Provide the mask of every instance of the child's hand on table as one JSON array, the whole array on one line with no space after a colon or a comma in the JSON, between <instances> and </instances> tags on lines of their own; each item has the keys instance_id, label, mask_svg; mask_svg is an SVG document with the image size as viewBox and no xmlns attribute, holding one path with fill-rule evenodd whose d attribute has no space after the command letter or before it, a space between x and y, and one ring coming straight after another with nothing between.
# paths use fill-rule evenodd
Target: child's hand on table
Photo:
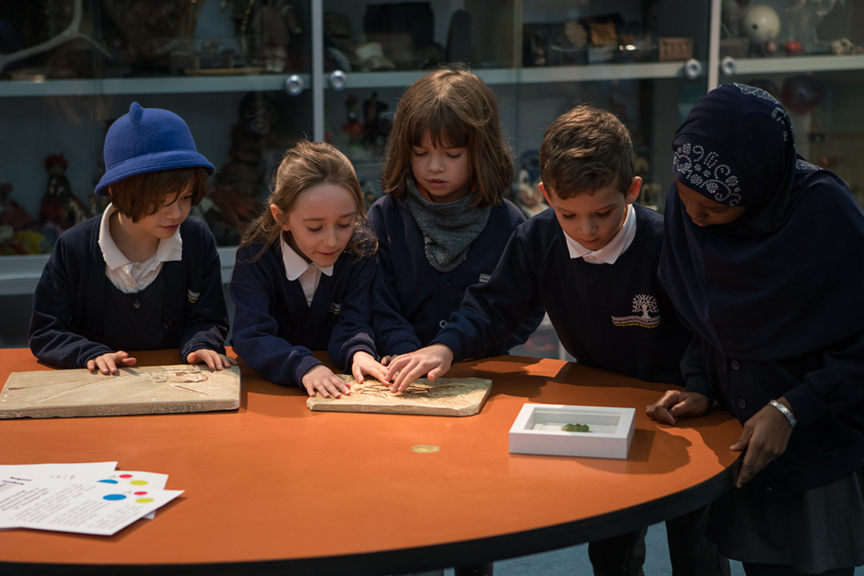
<instances>
[{"instance_id":1,"label":"child's hand on table","mask_svg":"<svg viewBox=\"0 0 864 576\"><path fill-rule=\"evenodd\" d=\"M314 397L316 392L321 394L325 398L333 397L340 398L342 394L350 395L350 387L345 381L335 375L330 369L323 365L318 365L307 371L302 378L302 384L310 397Z\"/></svg>"},{"instance_id":2,"label":"child's hand on table","mask_svg":"<svg viewBox=\"0 0 864 576\"><path fill-rule=\"evenodd\" d=\"M124 351L118 351L101 355L87 361L87 369L93 371L98 370L105 374L115 374L119 367L129 367L135 365L137 360Z\"/></svg>"},{"instance_id":3,"label":"child's hand on table","mask_svg":"<svg viewBox=\"0 0 864 576\"><path fill-rule=\"evenodd\" d=\"M189 353L186 358L187 363L192 364L205 363L212 370L221 370L225 367L229 367L238 364L237 360L231 357L219 353L213 350L205 349L202 349Z\"/></svg>"},{"instance_id":4,"label":"child's hand on table","mask_svg":"<svg viewBox=\"0 0 864 576\"><path fill-rule=\"evenodd\" d=\"M702 394L677 390L668 390L657 402L646 407L646 414L653 419L672 425L676 424L681 417L692 417L704 415L710 407L709 399Z\"/></svg>"},{"instance_id":5,"label":"child's hand on table","mask_svg":"<svg viewBox=\"0 0 864 576\"><path fill-rule=\"evenodd\" d=\"M775 459L785 452L792 430L789 422L783 414L772 406L767 405L745 422L741 438L729 449L737 451L746 450L735 487L740 488ZM710 406L707 397L697 393L674 390L669 390L654 404L646 407L646 414L656 420L673 425L683 416L698 416L704 414ZM786 405L785 398L777 400Z\"/></svg>"},{"instance_id":6,"label":"child's hand on table","mask_svg":"<svg viewBox=\"0 0 864 576\"><path fill-rule=\"evenodd\" d=\"M415 380L426 375L431 382L447 373L451 366L454 356L450 348L442 344L434 344L411 353L400 355L396 359L391 359L386 376L386 381L392 381L391 392L402 392Z\"/></svg>"},{"instance_id":7,"label":"child's hand on table","mask_svg":"<svg viewBox=\"0 0 864 576\"><path fill-rule=\"evenodd\" d=\"M790 423L782 413L771 405L767 405L745 422L742 434L738 441L729 448L733 450L746 450L736 484L736 488L740 488L775 459L785 452L792 430ZM789 407L783 397L777 401Z\"/></svg>"},{"instance_id":8,"label":"child's hand on table","mask_svg":"<svg viewBox=\"0 0 864 576\"><path fill-rule=\"evenodd\" d=\"M382 364L377 361L370 354L361 351L354 354L352 360L352 374L355 380L359 383L364 383L364 374L371 376L382 382L386 382L387 369Z\"/></svg>"}]
</instances>

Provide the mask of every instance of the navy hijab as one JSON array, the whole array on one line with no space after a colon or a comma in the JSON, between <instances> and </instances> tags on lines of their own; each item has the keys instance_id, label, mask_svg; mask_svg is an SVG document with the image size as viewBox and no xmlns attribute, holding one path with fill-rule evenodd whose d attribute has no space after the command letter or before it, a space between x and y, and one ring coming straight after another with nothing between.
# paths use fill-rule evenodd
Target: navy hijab
<instances>
[{"instance_id":1,"label":"navy hijab","mask_svg":"<svg viewBox=\"0 0 864 576\"><path fill-rule=\"evenodd\" d=\"M680 314L695 332L725 356L760 361L784 359L824 347L840 339L864 331L864 213L840 178L809 163L796 153L790 119L780 103L763 90L733 83L713 90L699 101L675 135L673 172L678 181L706 197L729 206L745 206L743 214L732 223L699 228L689 218L673 184L667 196L665 212L665 243L660 265L660 278Z\"/></svg>"}]
</instances>

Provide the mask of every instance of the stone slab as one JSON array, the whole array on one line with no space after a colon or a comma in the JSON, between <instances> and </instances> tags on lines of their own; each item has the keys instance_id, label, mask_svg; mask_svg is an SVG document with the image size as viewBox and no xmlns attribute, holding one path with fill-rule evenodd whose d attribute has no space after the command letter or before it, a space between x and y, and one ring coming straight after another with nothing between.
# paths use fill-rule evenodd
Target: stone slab
<instances>
[{"instance_id":1,"label":"stone slab","mask_svg":"<svg viewBox=\"0 0 864 576\"><path fill-rule=\"evenodd\" d=\"M239 409L240 403L240 369L236 366L219 371L210 371L205 365L175 365L121 368L116 375L110 376L84 369L19 372L10 375L0 396L0 419L98 416L181 413Z\"/></svg>"},{"instance_id":2,"label":"stone slab","mask_svg":"<svg viewBox=\"0 0 864 576\"><path fill-rule=\"evenodd\" d=\"M373 379L368 379L362 384L358 384L351 375L339 375L351 386L351 394L337 399L318 396L307 398L307 406L310 410L423 415L470 416L479 412L491 390L492 381L488 379L474 378L440 378L433 382L426 379L418 379L403 392L395 394L390 391L390 386Z\"/></svg>"}]
</instances>

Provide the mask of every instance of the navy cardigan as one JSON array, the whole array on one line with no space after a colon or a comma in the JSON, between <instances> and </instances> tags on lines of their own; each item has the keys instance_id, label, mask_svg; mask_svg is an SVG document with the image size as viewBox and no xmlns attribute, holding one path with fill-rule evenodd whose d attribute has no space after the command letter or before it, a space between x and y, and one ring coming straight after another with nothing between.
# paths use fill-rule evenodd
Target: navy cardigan
<instances>
[{"instance_id":1,"label":"navy cardigan","mask_svg":"<svg viewBox=\"0 0 864 576\"><path fill-rule=\"evenodd\" d=\"M254 259L261 249L261 244L251 244L238 250L235 267L230 284L230 295L236 307L232 342L235 350L247 364L269 381L283 385L302 385L302 378L308 370L323 363L314 357L312 350L327 350L332 362L349 373L353 354L362 350L377 358L370 321L371 297L370 293L377 263L375 258L358 258L355 254L343 253L336 262L332 276L322 274L310 306L298 280L287 280L279 242L274 242L258 259Z\"/></svg>"},{"instance_id":2,"label":"navy cardigan","mask_svg":"<svg viewBox=\"0 0 864 576\"><path fill-rule=\"evenodd\" d=\"M375 283L373 298L375 336L381 355L393 355L411 352L429 344L460 304L469 286L485 283L491 275L514 229L526 220L524 215L507 199L492 208L485 229L471 245L466 258L457 268L449 272L439 272L428 262L424 249L424 235L417 225L405 200L397 199L388 194L377 200L369 210L369 216L379 240L379 257L381 264ZM526 341L543 319L544 311L539 305L520 322L520 326L505 339L476 351L476 358L504 354L510 349Z\"/></svg>"},{"instance_id":3,"label":"navy cardigan","mask_svg":"<svg viewBox=\"0 0 864 576\"><path fill-rule=\"evenodd\" d=\"M34 295L32 316L29 332L29 345L34 355L41 360L65 368L85 368L88 360L115 351L100 343L105 320L103 311L106 285L105 261L98 243L101 218L94 217L72 228L60 236L44 269ZM163 277L162 341L154 344L153 349L179 347L183 362L189 353L203 348L224 353L224 339L230 326L221 281L221 268L214 238L204 223L189 216L179 228L183 244L181 261L164 262L160 273ZM124 318L114 318L109 320L124 323Z\"/></svg>"},{"instance_id":4,"label":"navy cardigan","mask_svg":"<svg viewBox=\"0 0 864 576\"><path fill-rule=\"evenodd\" d=\"M688 377L687 390L700 393L712 400L716 399L743 424L771 400L784 396L790 404L798 422L791 435L785 452L756 475L751 482L767 496L784 496L801 492L828 482L864 467L864 331L823 348L794 357L772 361L752 361L727 357L700 339L688 352L682 365Z\"/></svg>"},{"instance_id":5,"label":"navy cardigan","mask_svg":"<svg viewBox=\"0 0 864 576\"><path fill-rule=\"evenodd\" d=\"M459 310L433 341L450 347L457 361L476 354L479 349L507 337L540 305L544 305L563 347L581 363L618 372L641 380L683 384L679 363L693 336L680 322L657 276L658 261L663 242L663 216L636 204L637 231L632 243L614 264L594 264L570 257L564 234L551 207L518 227L510 240L492 277L487 284L470 288Z\"/></svg>"}]
</instances>

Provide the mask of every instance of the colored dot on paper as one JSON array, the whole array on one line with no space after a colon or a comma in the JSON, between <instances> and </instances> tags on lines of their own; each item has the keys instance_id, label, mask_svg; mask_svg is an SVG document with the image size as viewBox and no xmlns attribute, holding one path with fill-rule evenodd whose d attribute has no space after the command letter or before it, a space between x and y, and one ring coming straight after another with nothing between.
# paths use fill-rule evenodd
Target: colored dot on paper
<instances>
[{"instance_id":1,"label":"colored dot on paper","mask_svg":"<svg viewBox=\"0 0 864 576\"><path fill-rule=\"evenodd\" d=\"M153 498L140 498L135 501L138 503L148 503L153 502Z\"/></svg>"},{"instance_id":2,"label":"colored dot on paper","mask_svg":"<svg viewBox=\"0 0 864 576\"><path fill-rule=\"evenodd\" d=\"M126 498L126 496L122 494L110 494L103 497L105 500L116 501L122 500Z\"/></svg>"},{"instance_id":3,"label":"colored dot on paper","mask_svg":"<svg viewBox=\"0 0 864 576\"><path fill-rule=\"evenodd\" d=\"M106 479L102 480L99 480L99 482L104 483L115 484L119 483L115 480L111 479Z\"/></svg>"},{"instance_id":4,"label":"colored dot on paper","mask_svg":"<svg viewBox=\"0 0 864 576\"><path fill-rule=\"evenodd\" d=\"M134 480L130 481L131 486L132 485L147 485L148 483L147 481L143 480Z\"/></svg>"},{"instance_id":5,"label":"colored dot on paper","mask_svg":"<svg viewBox=\"0 0 864 576\"><path fill-rule=\"evenodd\" d=\"M121 478L125 478L123 479L130 478L134 477L130 474L122 474L118 476Z\"/></svg>"},{"instance_id":6,"label":"colored dot on paper","mask_svg":"<svg viewBox=\"0 0 864 576\"><path fill-rule=\"evenodd\" d=\"M138 491L133 493L136 495L140 495L138 496L145 495L148 493L146 491Z\"/></svg>"}]
</instances>

